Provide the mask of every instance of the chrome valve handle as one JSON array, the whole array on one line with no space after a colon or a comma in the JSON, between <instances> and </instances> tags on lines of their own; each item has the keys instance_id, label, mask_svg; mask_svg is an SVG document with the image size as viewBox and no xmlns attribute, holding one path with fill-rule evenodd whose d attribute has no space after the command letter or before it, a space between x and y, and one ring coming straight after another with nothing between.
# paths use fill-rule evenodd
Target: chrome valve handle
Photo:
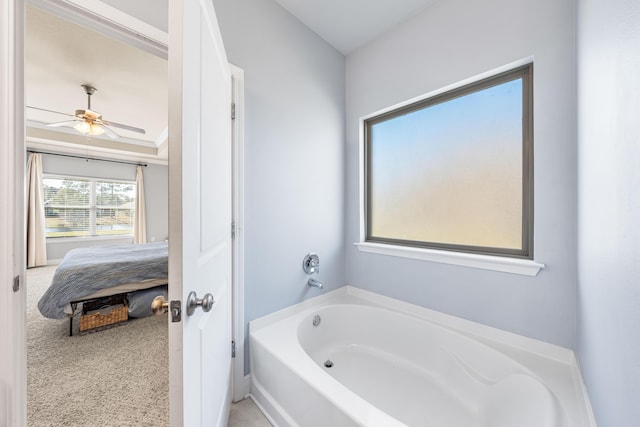
<instances>
[{"instance_id":1,"label":"chrome valve handle","mask_svg":"<svg viewBox=\"0 0 640 427\"><path fill-rule=\"evenodd\" d=\"M308 253L303 260L303 269L305 273L310 274L319 273L319 258L317 254L313 253Z\"/></svg>"}]
</instances>

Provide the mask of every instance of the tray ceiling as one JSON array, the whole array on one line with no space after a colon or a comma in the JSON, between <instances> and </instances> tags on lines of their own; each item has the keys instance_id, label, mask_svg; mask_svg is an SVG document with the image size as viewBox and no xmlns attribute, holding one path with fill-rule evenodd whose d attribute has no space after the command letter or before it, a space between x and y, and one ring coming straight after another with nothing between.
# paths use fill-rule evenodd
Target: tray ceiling
<instances>
[{"instance_id":1,"label":"tray ceiling","mask_svg":"<svg viewBox=\"0 0 640 427\"><path fill-rule=\"evenodd\" d=\"M87 107L87 97L82 88L81 84L90 84L98 89L91 99L91 109L100 113L104 119L145 129L144 135L118 128L111 128L122 137L115 140L105 136L90 138L113 143L114 150L135 153L154 151L166 154L166 149L157 150L166 142L168 116L167 83L167 61L163 59L36 8L30 6L27 11L27 22L25 72L26 105L69 114ZM73 117L26 108L26 116L28 125L27 136L38 135L38 140L47 140L52 144L60 143L68 146L76 141L90 142L71 127L50 128L43 125L47 123L65 121Z\"/></svg>"}]
</instances>

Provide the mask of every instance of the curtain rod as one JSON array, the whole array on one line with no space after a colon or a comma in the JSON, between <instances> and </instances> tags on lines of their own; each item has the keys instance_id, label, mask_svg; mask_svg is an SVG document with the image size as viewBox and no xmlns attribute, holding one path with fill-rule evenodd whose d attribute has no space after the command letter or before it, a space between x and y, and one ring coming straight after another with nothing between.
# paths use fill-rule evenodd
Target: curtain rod
<instances>
[{"instance_id":1,"label":"curtain rod","mask_svg":"<svg viewBox=\"0 0 640 427\"><path fill-rule=\"evenodd\" d=\"M98 161L108 162L141 166L146 167L148 166L148 164L139 162L132 162L116 160L100 158L85 156L80 156L68 154L47 152L43 151L27 150L28 153L35 153L73 158Z\"/></svg>"}]
</instances>

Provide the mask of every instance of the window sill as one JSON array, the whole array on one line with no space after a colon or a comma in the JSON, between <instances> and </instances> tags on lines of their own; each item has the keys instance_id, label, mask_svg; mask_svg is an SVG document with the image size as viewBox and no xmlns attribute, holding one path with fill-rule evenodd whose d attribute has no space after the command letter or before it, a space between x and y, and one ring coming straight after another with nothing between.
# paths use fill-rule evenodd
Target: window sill
<instances>
[{"instance_id":1,"label":"window sill","mask_svg":"<svg viewBox=\"0 0 640 427\"><path fill-rule=\"evenodd\" d=\"M484 255L410 247L376 243L362 242L364 243L354 243L360 252L364 252L441 263L475 268L509 273L530 276L535 276L546 266L531 260L527 260L504 257Z\"/></svg>"},{"instance_id":2,"label":"window sill","mask_svg":"<svg viewBox=\"0 0 640 427\"><path fill-rule=\"evenodd\" d=\"M129 240L133 241L133 235L107 235L103 236L69 237L50 237L46 238L46 242L49 243L78 242L98 241L113 240Z\"/></svg>"}]
</instances>

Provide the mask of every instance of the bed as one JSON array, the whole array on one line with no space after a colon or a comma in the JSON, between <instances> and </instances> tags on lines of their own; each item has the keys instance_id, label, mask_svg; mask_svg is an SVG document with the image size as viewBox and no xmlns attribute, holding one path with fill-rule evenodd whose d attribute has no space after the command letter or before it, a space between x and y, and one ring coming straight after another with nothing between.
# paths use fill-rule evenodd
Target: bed
<instances>
[{"instance_id":1,"label":"bed","mask_svg":"<svg viewBox=\"0 0 640 427\"><path fill-rule=\"evenodd\" d=\"M126 294L168 284L168 242L154 242L153 243L121 245L99 246L73 249L67 253L56 270L50 286L38 302L38 308L44 317L58 319L70 316L71 322L77 305L81 302L114 295ZM70 323L70 334L72 328Z\"/></svg>"}]
</instances>

